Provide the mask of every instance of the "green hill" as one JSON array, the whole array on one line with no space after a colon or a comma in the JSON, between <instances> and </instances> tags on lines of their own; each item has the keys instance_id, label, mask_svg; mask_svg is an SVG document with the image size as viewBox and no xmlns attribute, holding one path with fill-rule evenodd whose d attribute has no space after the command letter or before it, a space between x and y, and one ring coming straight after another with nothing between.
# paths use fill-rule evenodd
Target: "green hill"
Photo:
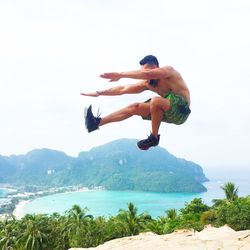
<instances>
[{"instance_id":1,"label":"green hill","mask_svg":"<svg viewBox=\"0 0 250 250\"><path fill-rule=\"evenodd\" d=\"M68 156L64 153L59 151L47 149L37 149L30 152L25 155L13 155L9 157L0 156L0 183L8 183L16 185L62 186L81 184L88 187L101 186L110 190L134 190L164 192L203 192L207 189L201 184L207 180L201 167L193 162L178 158L172 155L166 150L160 147L156 147L146 151L139 150L136 146L136 140L132 139L120 139L92 149L86 152L81 152L76 158Z\"/></svg>"}]
</instances>

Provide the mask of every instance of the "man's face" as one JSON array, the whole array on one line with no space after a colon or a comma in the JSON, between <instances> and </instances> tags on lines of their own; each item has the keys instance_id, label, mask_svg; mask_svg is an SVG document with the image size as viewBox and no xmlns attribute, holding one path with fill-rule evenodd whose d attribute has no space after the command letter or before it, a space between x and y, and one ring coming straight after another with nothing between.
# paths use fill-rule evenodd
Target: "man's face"
<instances>
[{"instance_id":1,"label":"man's face","mask_svg":"<svg viewBox=\"0 0 250 250\"><path fill-rule=\"evenodd\" d=\"M156 65L145 64L141 66L141 70L148 70L156 68Z\"/></svg>"}]
</instances>

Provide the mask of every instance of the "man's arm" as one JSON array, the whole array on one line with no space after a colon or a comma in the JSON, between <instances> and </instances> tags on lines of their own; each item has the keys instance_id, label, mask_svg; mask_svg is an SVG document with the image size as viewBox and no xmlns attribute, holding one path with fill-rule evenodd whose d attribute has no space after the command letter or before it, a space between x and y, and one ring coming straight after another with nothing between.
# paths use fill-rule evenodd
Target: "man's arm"
<instances>
[{"instance_id":1,"label":"man's arm","mask_svg":"<svg viewBox=\"0 0 250 250\"><path fill-rule=\"evenodd\" d=\"M144 70L137 70L133 71L123 72L118 73L118 72L105 73L99 76L106 79L110 79L110 82L115 81L117 81L122 78L142 79L146 80L157 79L167 78L171 76L173 74L173 70L172 67L170 67L166 66L166 67L152 69Z\"/></svg>"},{"instance_id":2,"label":"man's arm","mask_svg":"<svg viewBox=\"0 0 250 250\"><path fill-rule=\"evenodd\" d=\"M133 94L140 93L148 89L145 81L141 81L136 84L133 84L121 86L115 86L115 87L104 90L92 92L90 93L80 93L81 95L88 96L97 97L101 95L106 96L122 95L125 94Z\"/></svg>"}]
</instances>

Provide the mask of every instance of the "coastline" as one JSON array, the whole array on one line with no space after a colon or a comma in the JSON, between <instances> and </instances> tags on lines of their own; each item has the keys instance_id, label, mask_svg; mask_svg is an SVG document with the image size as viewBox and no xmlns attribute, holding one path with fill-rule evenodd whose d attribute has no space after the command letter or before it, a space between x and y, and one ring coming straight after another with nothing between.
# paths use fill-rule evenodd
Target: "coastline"
<instances>
[{"instance_id":1,"label":"coastline","mask_svg":"<svg viewBox=\"0 0 250 250\"><path fill-rule=\"evenodd\" d=\"M21 219L23 217L22 212L23 209L25 205L29 203L30 202L32 201L30 200L21 200L16 206L13 212L12 211L12 215L16 217L16 219Z\"/></svg>"},{"instance_id":2,"label":"coastline","mask_svg":"<svg viewBox=\"0 0 250 250\"><path fill-rule=\"evenodd\" d=\"M2 190L3 194L0 199L3 202L0 202L0 215L9 216L13 215L17 217L21 217L22 211L24 206L29 202L37 198L38 198L55 194L59 193L76 192L81 192L90 191L92 190L87 187L83 187L82 185L72 186L56 187L44 188L31 192L24 189L13 186L8 186L8 188L4 187L0 185L0 190ZM93 188L93 190L101 190L103 187L98 186Z\"/></svg>"},{"instance_id":3,"label":"coastline","mask_svg":"<svg viewBox=\"0 0 250 250\"><path fill-rule=\"evenodd\" d=\"M74 194L88 192L92 191L105 190L103 187L97 187L91 188L75 186L70 186L68 187L64 187L52 188L41 191L34 193L19 193L13 196L18 196L14 202L12 202L13 208L6 213L10 215L14 215L17 219L21 219L24 215L24 210L27 204L34 200L38 198L47 197L56 194ZM213 180L213 179L206 183L207 191L203 193L190 195L190 200L197 197L201 198L207 205L212 205L212 199L217 198L222 199L224 196L223 190L219 187L225 182L222 180ZM110 206L103 204L108 208L109 214L104 216L109 216L112 212L116 213L118 209L123 207L126 208L123 203L124 196L121 200L120 198L116 199L110 197L109 192L104 195L106 201L109 200ZM142 202L140 197L133 197L136 192L128 193L129 197L126 199L133 202L140 207L141 211L148 211L150 203L145 205L145 209L143 206L145 202ZM155 202L155 198L159 201L159 206L168 209L173 208L163 205L164 201L163 197L151 198L151 193L146 192L145 195L146 203L148 203L152 198ZM90 201L90 205L86 205L96 217L100 214L100 208L97 206L91 207L93 204L91 199ZM243 185L244 188L240 190L244 196L249 195L249 182L248 185ZM168 195L172 196L167 199L171 204L176 201L172 198L173 193ZM181 203L183 198L179 195L177 203ZM164 213L164 210L159 212L155 212L157 216ZM174 204L173 207L179 209L179 204ZM152 204L153 209L159 210L159 208ZM162 194L160 193L154 193L157 196ZM189 201L189 196L188 198L184 203ZM50 213L50 211L46 211L43 213ZM77 201L81 202L80 197ZM53 205L55 201L53 203L48 206ZM112 210L113 206L115 211ZM91 196L93 198L92 193ZM154 213L150 211L150 213ZM119 191L116 192L119 193ZM77 204L77 202L74 203Z\"/></svg>"},{"instance_id":4,"label":"coastline","mask_svg":"<svg viewBox=\"0 0 250 250\"><path fill-rule=\"evenodd\" d=\"M14 209L11 213L12 215L16 217L16 219L20 219L26 215L23 214L23 210L26 205L32 201L38 198L39 198L56 194L61 193L69 193L80 192L93 191L90 189L86 187L77 188L79 187L74 187L73 190L67 190L67 189L66 187L62 187L62 190L58 191L58 190L52 192L46 193L46 191L42 191L35 193L31 193L31 196L27 196L21 193L19 193L19 197L21 196L28 197L28 199L26 200L22 200L22 199L16 204ZM65 189L67 191L61 191ZM98 188L94 189L93 190L97 190Z\"/></svg>"}]
</instances>

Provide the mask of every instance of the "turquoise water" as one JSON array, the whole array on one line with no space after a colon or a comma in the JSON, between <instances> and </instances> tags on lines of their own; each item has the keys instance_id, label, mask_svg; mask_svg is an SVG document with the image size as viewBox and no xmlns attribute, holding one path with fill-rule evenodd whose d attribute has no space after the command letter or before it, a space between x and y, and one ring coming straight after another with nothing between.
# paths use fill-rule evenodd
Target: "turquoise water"
<instances>
[{"instance_id":1,"label":"turquoise water","mask_svg":"<svg viewBox=\"0 0 250 250\"><path fill-rule=\"evenodd\" d=\"M212 205L212 199L217 199L224 198L224 193L221 187L224 184L229 181L233 182L239 189L239 196L245 196L250 195L250 182L247 174L242 177L220 178L221 179L216 178L204 184L208 190L207 192L194 194L186 193L158 193L146 192L124 191L96 191L76 192L56 194L35 199L32 202L25 204L21 211L21 217L27 213L45 213L50 214L54 212L63 213L75 204L89 208L89 214L96 216L107 216L116 215L120 209L127 209L127 204L132 201L138 209L138 213L145 212L149 212L151 216L156 217L164 215L165 211L172 208L179 209L184 207L185 203L191 201L192 199L200 197L207 205Z\"/></svg>"},{"instance_id":2,"label":"turquoise water","mask_svg":"<svg viewBox=\"0 0 250 250\"><path fill-rule=\"evenodd\" d=\"M156 217L164 215L165 211L172 208L179 209L185 205L185 202L189 202L196 197L201 197L206 204L211 205L214 198L223 198L224 194L220 187L224 183L216 180L208 182L205 184L208 190L208 192L194 194L186 193L158 193L146 192L124 191L96 191L76 192L56 194L39 198L36 199L24 206L21 212L22 216L28 213L45 213L50 214L56 211L62 214L67 210L71 208L75 203L82 207L86 207L89 209L89 213L95 216L107 216L116 215L120 209L127 209L127 204L132 201L138 209L138 213L145 212L149 212L151 216Z\"/></svg>"},{"instance_id":3,"label":"turquoise water","mask_svg":"<svg viewBox=\"0 0 250 250\"><path fill-rule=\"evenodd\" d=\"M137 206L140 212L147 211L153 216L163 215L165 210L172 208L181 208L185 202L193 199L196 195L192 194L178 193L165 194L165 193L136 192L128 191L89 191L85 192L77 192L57 194L40 198L37 199L26 205L23 210L24 213L51 213L55 211L62 213L66 210L72 207L72 205L77 204L83 207L88 207L89 213L95 216L101 215L108 216L115 215L120 208L125 209L127 208L127 202L133 202Z\"/></svg>"},{"instance_id":4,"label":"turquoise water","mask_svg":"<svg viewBox=\"0 0 250 250\"><path fill-rule=\"evenodd\" d=\"M4 198L5 197L7 192L6 191L5 189L0 189L0 198Z\"/></svg>"}]
</instances>

